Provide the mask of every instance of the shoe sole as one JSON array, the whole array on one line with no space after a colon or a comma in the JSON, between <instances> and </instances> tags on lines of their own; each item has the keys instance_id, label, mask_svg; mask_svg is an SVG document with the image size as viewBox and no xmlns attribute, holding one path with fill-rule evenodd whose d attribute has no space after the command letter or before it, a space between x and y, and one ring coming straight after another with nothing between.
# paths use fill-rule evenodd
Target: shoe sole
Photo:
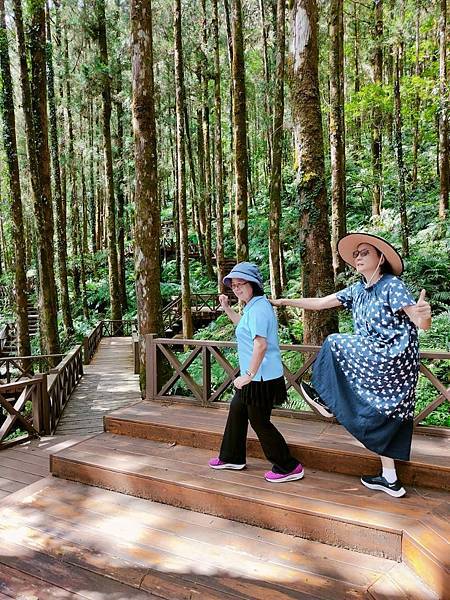
<instances>
[{"instance_id":1,"label":"shoe sole","mask_svg":"<svg viewBox=\"0 0 450 600\"><path fill-rule=\"evenodd\" d=\"M369 489L382 491L393 497L402 497L406 494L406 490L403 487L399 490L395 491L378 484L370 484L366 482L364 482L361 478L361 483L366 487Z\"/></svg>"},{"instance_id":2,"label":"shoe sole","mask_svg":"<svg viewBox=\"0 0 450 600\"><path fill-rule=\"evenodd\" d=\"M324 407L311 398L305 390L303 386L300 384L301 391L305 401L324 417L329 419L333 419L335 416Z\"/></svg>"},{"instance_id":3,"label":"shoe sole","mask_svg":"<svg viewBox=\"0 0 450 600\"><path fill-rule=\"evenodd\" d=\"M209 465L210 468L217 470L226 470L224 469L233 470L241 470L245 468L246 464L241 465L237 465L226 463L224 465L220 465L216 466Z\"/></svg>"},{"instance_id":4,"label":"shoe sole","mask_svg":"<svg viewBox=\"0 0 450 600\"><path fill-rule=\"evenodd\" d=\"M293 481L302 479L304 476L304 471L300 472L302 473L292 475L288 475L287 477L280 479L272 480L274 479L269 479L265 477L265 480L271 483L281 483L289 481Z\"/></svg>"}]
</instances>

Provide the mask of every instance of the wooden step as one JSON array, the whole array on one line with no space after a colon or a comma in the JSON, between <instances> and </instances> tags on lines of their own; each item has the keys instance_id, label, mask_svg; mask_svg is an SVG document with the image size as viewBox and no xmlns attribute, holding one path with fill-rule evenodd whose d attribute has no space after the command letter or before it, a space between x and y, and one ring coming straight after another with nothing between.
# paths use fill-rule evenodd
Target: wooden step
<instances>
[{"instance_id":1,"label":"wooden step","mask_svg":"<svg viewBox=\"0 0 450 600\"><path fill-rule=\"evenodd\" d=\"M65 598L107 598L126 600L157 597L169 600L230 600L234 599L257 600L332 600L355 599L437 600L438 596L427 588L405 566L387 559L369 556L228 520L61 480L46 479L10 497L0 512L0 591L9 597Z\"/></svg>"},{"instance_id":2,"label":"wooden step","mask_svg":"<svg viewBox=\"0 0 450 600\"><path fill-rule=\"evenodd\" d=\"M166 405L150 402L142 402L113 412L105 417L105 430L124 435L165 442L173 442L194 447L217 450L220 446L227 415L227 407L209 408L177 403ZM340 425L311 419L300 419L277 416L273 421L285 437L292 453L307 467L321 470L358 476L365 474L373 475L378 473L380 468L379 459L356 440ZM397 461L398 471L404 485L450 490L450 449L449 438L415 433L413 440L411 462ZM250 457L264 458L261 447L253 430L249 428L247 450Z\"/></svg>"},{"instance_id":3,"label":"wooden step","mask_svg":"<svg viewBox=\"0 0 450 600\"><path fill-rule=\"evenodd\" d=\"M436 592L450 588L450 583L446 569L448 565L448 549L444 539L436 538L428 520L438 527L433 511L442 518L448 515L448 494L430 490L413 491L409 496L400 500L390 498L382 492L373 492L365 488L353 477L309 469L302 481L277 484L266 482L263 475L268 466L266 462L255 458L249 458L246 471L212 471L206 464L212 453L206 450L105 433L89 439L51 456L51 472L56 476L252 525L372 555L400 561L404 554L416 573ZM405 546L403 540L415 535L420 538L420 544ZM431 537L433 541L432 548L427 540Z\"/></svg>"}]
</instances>

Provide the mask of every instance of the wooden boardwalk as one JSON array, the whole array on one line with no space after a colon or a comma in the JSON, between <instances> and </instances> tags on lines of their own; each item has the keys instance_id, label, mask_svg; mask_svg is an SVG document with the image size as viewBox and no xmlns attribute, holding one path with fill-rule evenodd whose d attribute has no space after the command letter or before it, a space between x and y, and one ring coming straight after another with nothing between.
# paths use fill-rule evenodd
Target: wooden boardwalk
<instances>
[{"instance_id":1,"label":"wooden boardwalk","mask_svg":"<svg viewBox=\"0 0 450 600\"><path fill-rule=\"evenodd\" d=\"M24 443L0 452L0 500L13 493L49 475L49 455L66 448L92 435L103 431L103 416L118 408L140 401L139 380L138 375L134 375L133 353L131 345L131 338L103 338L91 363L84 366L84 375L68 403L59 423L55 436L44 437Z\"/></svg>"},{"instance_id":2,"label":"wooden boardwalk","mask_svg":"<svg viewBox=\"0 0 450 600\"><path fill-rule=\"evenodd\" d=\"M103 431L103 416L119 408L141 400L139 385L139 376L134 374L134 362L131 337L107 337L102 339L91 363L84 366L84 374L82 378L64 411L56 431L56 435L84 435L98 433Z\"/></svg>"}]
</instances>

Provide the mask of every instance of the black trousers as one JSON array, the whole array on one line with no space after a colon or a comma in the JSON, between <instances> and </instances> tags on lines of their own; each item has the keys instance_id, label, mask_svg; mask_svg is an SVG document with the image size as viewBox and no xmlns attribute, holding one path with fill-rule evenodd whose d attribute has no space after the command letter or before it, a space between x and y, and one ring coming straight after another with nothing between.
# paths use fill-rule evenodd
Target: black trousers
<instances>
[{"instance_id":1,"label":"black trousers","mask_svg":"<svg viewBox=\"0 0 450 600\"><path fill-rule=\"evenodd\" d=\"M219 458L223 461L235 464L246 464L246 443L248 424L249 420L259 440L266 458L273 464L273 472L285 474L290 472L298 466L299 461L291 456L286 441L270 420L272 406L248 406L241 398L239 390L237 390L231 402L227 421L222 442Z\"/></svg>"}]
</instances>

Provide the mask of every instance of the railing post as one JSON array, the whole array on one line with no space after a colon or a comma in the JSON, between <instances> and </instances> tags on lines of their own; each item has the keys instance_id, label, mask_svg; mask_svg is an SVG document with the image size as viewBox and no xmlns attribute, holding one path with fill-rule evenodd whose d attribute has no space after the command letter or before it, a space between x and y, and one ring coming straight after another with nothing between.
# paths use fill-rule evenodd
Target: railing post
<instances>
[{"instance_id":1,"label":"railing post","mask_svg":"<svg viewBox=\"0 0 450 600\"><path fill-rule=\"evenodd\" d=\"M84 337L83 340L83 354L84 364L88 365L90 363L89 350L89 339L88 337Z\"/></svg>"},{"instance_id":2,"label":"railing post","mask_svg":"<svg viewBox=\"0 0 450 600\"><path fill-rule=\"evenodd\" d=\"M48 392L48 387L47 374L42 374L41 389L41 400L42 412L43 430L46 435L51 435L51 427L50 404L50 400Z\"/></svg>"},{"instance_id":3,"label":"railing post","mask_svg":"<svg viewBox=\"0 0 450 600\"><path fill-rule=\"evenodd\" d=\"M157 390L157 380L156 345L154 341L155 334L145 334L145 359L146 381L146 400L152 400L156 394Z\"/></svg>"},{"instance_id":4,"label":"railing post","mask_svg":"<svg viewBox=\"0 0 450 600\"><path fill-rule=\"evenodd\" d=\"M203 380L203 404L208 406L211 393L211 357L208 346L202 346L202 358Z\"/></svg>"}]
</instances>

